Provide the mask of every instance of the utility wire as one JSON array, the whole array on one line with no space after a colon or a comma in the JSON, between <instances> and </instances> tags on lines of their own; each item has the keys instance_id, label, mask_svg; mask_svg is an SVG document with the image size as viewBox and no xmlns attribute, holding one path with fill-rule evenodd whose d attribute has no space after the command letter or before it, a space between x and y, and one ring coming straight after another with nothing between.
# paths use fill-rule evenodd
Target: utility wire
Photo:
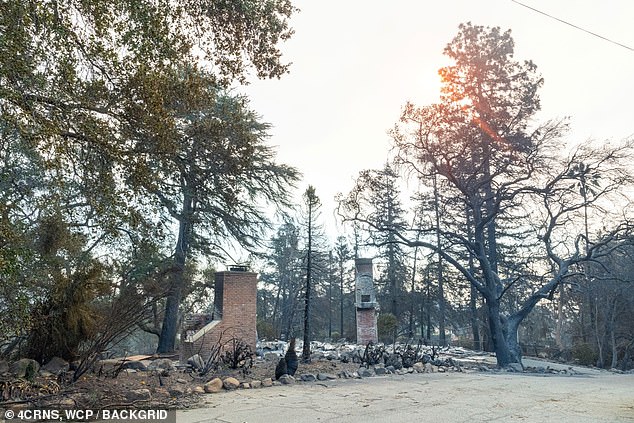
<instances>
[{"instance_id":1,"label":"utility wire","mask_svg":"<svg viewBox=\"0 0 634 423\"><path fill-rule=\"evenodd\" d=\"M511 0L512 2L541 14L577 29L604 40L634 52L634 48L620 43L602 36L571 23L556 17L520 2L516 0Z\"/></svg>"}]
</instances>

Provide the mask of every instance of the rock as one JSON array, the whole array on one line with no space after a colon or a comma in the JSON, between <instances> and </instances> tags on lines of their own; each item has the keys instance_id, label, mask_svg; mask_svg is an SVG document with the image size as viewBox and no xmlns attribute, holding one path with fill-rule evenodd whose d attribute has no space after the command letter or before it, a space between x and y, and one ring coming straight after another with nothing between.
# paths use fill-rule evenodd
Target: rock
<instances>
[{"instance_id":1,"label":"rock","mask_svg":"<svg viewBox=\"0 0 634 423\"><path fill-rule=\"evenodd\" d=\"M353 374L346 370L344 370L339 373L339 377L345 379L354 378Z\"/></svg>"},{"instance_id":2,"label":"rock","mask_svg":"<svg viewBox=\"0 0 634 423\"><path fill-rule=\"evenodd\" d=\"M311 353L311 361L319 361L325 359L325 357L323 353L319 351L318 351Z\"/></svg>"},{"instance_id":3,"label":"rock","mask_svg":"<svg viewBox=\"0 0 634 423\"><path fill-rule=\"evenodd\" d=\"M220 392L223 388L223 381L219 378L215 378L210 381L204 384L204 391L207 393L215 393Z\"/></svg>"},{"instance_id":4,"label":"rock","mask_svg":"<svg viewBox=\"0 0 634 423\"><path fill-rule=\"evenodd\" d=\"M239 386L243 389L251 389L251 384L247 382L244 382Z\"/></svg>"},{"instance_id":5,"label":"rock","mask_svg":"<svg viewBox=\"0 0 634 423\"><path fill-rule=\"evenodd\" d=\"M437 368L436 366L437 372L442 373L446 372L446 369L443 367L438 366Z\"/></svg>"},{"instance_id":6,"label":"rock","mask_svg":"<svg viewBox=\"0 0 634 423\"><path fill-rule=\"evenodd\" d=\"M117 367L118 369L121 364L120 360L114 359L103 359L105 360L100 360L96 363L94 367L95 371L99 373L112 374Z\"/></svg>"},{"instance_id":7,"label":"rock","mask_svg":"<svg viewBox=\"0 0 634 423\"><path fill-rule=\"evenodd\" d=\"M396 354L390 354L387 359L385 363L386 366L393 366L396 370L403 368L403 364L400 355Z\"/></svg>"},{"instance_id":8,"label":"rock","mask_svg":"<svg viewBox=\"0 0 634 423\"><path fill-rule=\"evenodd\" d=\"M155 398L158 397L163 397L165 398L170 396L169 392L166 388L162 387L157 387L153 389L153 395Z\"/></svg>"},{"instance_id":9,"label":"rock","mask_svg":"<svg viewBox=\"0 0 634 423\"><path fill-rule=\"evenodd\" d=\"M284 374L286 375L282 375L279 379L279 383L280 382L285 385L294 384L296 380L295 379L294 377L287 374Z\"/></svg>"},{"instance_id":10,"label":"rock","mask_svg":"<svg viewBox=\"0 0 634 423\"><path fill-rule=\"evenodd\" d=\"M186 380L181 378L177 378L176 381L178 383L182 384L186 384L187 382Z\"/></svg>"},{"instance_id":11,"label":"rock","mask_svg":"<svg viewBox=\"0 0 634 423\"><path fill-rule=\"evenodd\" d=\"M186 394L187 390L185 387L177 386L176 386L169 388L168 391L171 397L178 397L182 396Z\"/></svg>"},{"instance_id":12,"label":"rock","mask_svg":"<svg viewBox=\"0 0 634 423\"><path fill-rule=\"evenodd\" d=\"M266 378L261 381L263 387L269 387L273 386L273 382L271 378Z\"/></svg>"},{"instance_id":13,"label":"rock","mask_svg":"<svg viewBox=\"0 0 634 423\"><path fill-rule=\"evenodd\" d=\"M425 372L426 373L432 373L434 372L434 368L430 362L424 364Z\"/></svg>"},{"instance_id":14,"label":"rock","mask_svg":"<svg viewBox=\"0 0 634 423\"><path fill-rule=\"evenodd\" d=\"M128 401L147 401L151 399L151 393L149 389L145 388L143 388L139 389L131 390L126 393L126 397Z\"/></svg>"},{"instance_id":15,"label":"rock","mask_svg":"<svg viewBox=\"0 0 634 423\"><path fill-rule=\"evenodd\" d=\"M313 374L302 374L300 377L301 381L306 382L312 382L316 381L317 377Z\"/></svg>"},{"instance_id":16,"label":"rock","mask_svg":"<svg viewBox=\"0 0 634 423\"><path fill-rule=\"evenodd\" d=\"M0 375L1 375L9 373L9 366L8 362L4 360L0 360Z\"/></svg>"},{"instance_id":17,"label":"rock","mask_svg":"<svg viewBox=\"0 0 634 423\"><path fill-rule=\"evenodd\" d=\"M49 372L55 375L58 375L69 370L70 366L67 361L59 357L54 357L41 367L42 370Z\"/></svg>"},{"instance_id":18,"label":"rock","mask_svg":"<svg viewBox=\"0 0 634 423\"><path fill-rule=\"evenodd\" d=\"M510 363L508 366L508 371L520 373L524 370L522 365L519 363Z\"/></svg>"},{"instance_id":19,"label":"rock","mask_svg":"<svg viewBox=\"0 0 634 423\"><path fill-rule=\"evenodd\" d=\"M358 371L358 375L361 377L370 377L374 375L374 372L371 370L367 368L360 368Z\"/></svg>"},{"instance_id":20,"label":"rock","mask_svg":"<svg viewBox=\"0 0 634 423\"><path fill-rule=\"evenodd\" d=\"M279 355L276 353L270 352L268 352L264 354L264 360L267 361L273 362L279 360Z\"/></svg>"},{"instance_id":21,"label":"rock","mask_svg":"<svg viewBox=\"0 0 634 423\"><path fill-rule=\"evenodd\" d=\"M385 368L383 367L375 367L375 369L374 370L376 375L385 375L387 373Z\"/></svg>"},{"instance_id":22,"label":"rock","mask_svg":"<svg viewBox=\"0 0 634 423\"><path fill-rule=\"evenodd\" d=\"M420 373L424 373L425 371L425 365L421 362L417 362L413 364L412 368L413 368L415 372Z\"/></svg>"},{"instance_id":23,"label":"rock","mask_svg":"<svg viewBox=\"0 0 634 423\"><path fill-rule=\"evenodd\" d=\"M70 408L76 408L77 406L77 401L76 401L72 398L62 398L64 399L56 400L54 407L57 408L61 409Z\"/></svg>"},{"instance_id":24,"label":"rock","mask_svg":"<svg viewBox=\"0 0 634 423\"><path fill-rule=\"evenodd\" d=\"M21 378L32 379L39 372L40 366L38 362L34 360L24 358L12 363L11 363L9 367L9 371L14 377Z\"/></svg>"},{"instance_id":25,"label":"rock","mask_svg":"<svg viewBox=\"0 0 634 423\"><path fill-rule=\"evenodd\" d=\"M192 368L198 371L200 371L204 369L205 365L204 361L202 358L199 354L195 354L187 359L187 364L191 366L192 366Z\"/></svg>"},{"instance_id":26,"label":"rock","mask_svg":"<svg viewBox=\"0 0 634 423\"><path fill-rule=\"evenodd\" d=\"M337 378L337 376L332 374L324 373L320 373L317 375L317 379L321 381L330 380L336 380Z\"/></svg>"},{"instance_id":27,"label":"rock","mask_svg":"<svg viewBox=\"0 0 634 423\"><path fill-rule=\"evenodd\" d=\"M258 380L254 380L252 381L251 382L251 387L255 389L262 387L262 381Z\"/></svg>"},{"instance_id":28,"label":"rock","mask_svg":"<svg viewBox=\"0 0 634 423\"><path fill-rule=\"evenodd\" d=\"M236 389L240 386L240 382L236 379L232 377L228 377L223 380L223 387L227 390L232 390Z\"/></svg>"},{"instance_id":29,"label":"rock","mask_svg":"<svg viewBox=\"0 0 634 423\"><path fill-rule=\"evenodd\" d=\"M391 365L386 367L385 368L387 373L390 374L394 374L396 370L393 365L392 367Z\"/></svg>"},{"instance_id":30,"label":"rock","mask_svg":"<svg viewBox=\"0 0 634 423\"><path fill-rule=\"evenodd\" d=\"M195 386L192 391L193 393L198 394L204 394L205 392L204 387L202 386Z\"/></svg>"},{"instance_id":31,"label":"rock","mask_svg":"<svg viewBox=\"0 0 634 423\"><path fill-rule=\"evenodd\" d=\"M168 359L158 359L153 361L152 361L148 367L147 365L147 370L153 371L156 370L174 371L176 369L172 360Z\"/></svg>"},{"instance_id":32,"label":"rock","mask_svg":"<svg viewBox=\"0 0 634 423\"><path fill-rule=\"evenodd\" d=\"M125 361L122 366L123 369L126 369L138 371L145 371L147 370L147 366L143 363L140 361Z\"/></svg>"}]
</instances>

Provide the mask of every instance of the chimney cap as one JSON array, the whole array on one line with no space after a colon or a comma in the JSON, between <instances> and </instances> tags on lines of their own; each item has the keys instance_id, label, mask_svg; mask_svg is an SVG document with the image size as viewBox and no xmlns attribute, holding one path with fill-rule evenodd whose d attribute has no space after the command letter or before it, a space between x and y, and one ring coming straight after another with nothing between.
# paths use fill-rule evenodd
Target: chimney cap
<instances>
[{"instance_id":1,"label":"chimney cap","mask_svg":"<svg viewBox=\"0 0 634 423\"><path fill-rule=\"evenodd\" d=\"M228 265L229 271L236 272L246 272L249 270L247 265L238 265L236 264L232 265Z\"/></svg>"}]
</instances>

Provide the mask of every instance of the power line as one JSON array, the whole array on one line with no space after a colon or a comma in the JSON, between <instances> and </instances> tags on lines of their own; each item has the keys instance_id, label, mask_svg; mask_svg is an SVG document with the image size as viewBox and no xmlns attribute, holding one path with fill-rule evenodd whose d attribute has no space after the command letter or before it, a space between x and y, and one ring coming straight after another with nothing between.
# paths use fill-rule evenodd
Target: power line
<instances>
[{"instance_id":1,"label":"power line","mask_svg":"<svg viewBox=\"0 0 634 423\"><path fill-rule=\"evenodd\" d=\"M587 33L591 35L611 43L629 50L634 52L634 48L615 41L590 31L571 23L556 17L520 2L516 0L510 0L513 2L524 7L555 20Z\"/></svg>"}]
</instances>

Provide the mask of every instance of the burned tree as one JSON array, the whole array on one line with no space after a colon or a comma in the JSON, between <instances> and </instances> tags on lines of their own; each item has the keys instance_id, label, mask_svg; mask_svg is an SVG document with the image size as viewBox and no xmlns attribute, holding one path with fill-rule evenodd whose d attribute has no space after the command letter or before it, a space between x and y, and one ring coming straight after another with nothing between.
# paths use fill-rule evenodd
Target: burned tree
<instances>
[{"instance_id":1,"label":"burned tree","mask_svg":"<svg viewBox=\"0 0 634 423\"><path fill-rule=\"evenodd\" d=\"M513 59L513 42L509 31L463 24L458 34L444 51L455 64L439 70L444 82L440 103L420 108L408 103L393 134L398 162L412 174L425 178L434 176L445 184L437 199L453 212L443 215L444 227L432 224L414 229L418 239L409 232L379 225L370 217L372 188L361 178L349 195L340 201L340 211L345 218L393 234L399 243L426 248L435 252L464 276L484 299L492 341L499 367L522 362L517 335L519 326L540 301L554 296L558 287L568 282L579 269L578 264L611 254L610 243L626 237L632 230L628 214L614 194L633 181L625 163L632 153L632 143L597 148L582 146L565 155L559 153L566 124L551 121L535 127L530 125L539 107L538 89L543 82L531 61L521 63ZM602 176L601 184L592 197L580 195L575 183L581 176L573 171L579 162L585 163L587 172L599 172ZM593 209L597 219L605 224L600 230L585 234L581 213L585 209ZM442 248L435 238L438 233L442 239Z\"/></svg>"}]
</instances>

